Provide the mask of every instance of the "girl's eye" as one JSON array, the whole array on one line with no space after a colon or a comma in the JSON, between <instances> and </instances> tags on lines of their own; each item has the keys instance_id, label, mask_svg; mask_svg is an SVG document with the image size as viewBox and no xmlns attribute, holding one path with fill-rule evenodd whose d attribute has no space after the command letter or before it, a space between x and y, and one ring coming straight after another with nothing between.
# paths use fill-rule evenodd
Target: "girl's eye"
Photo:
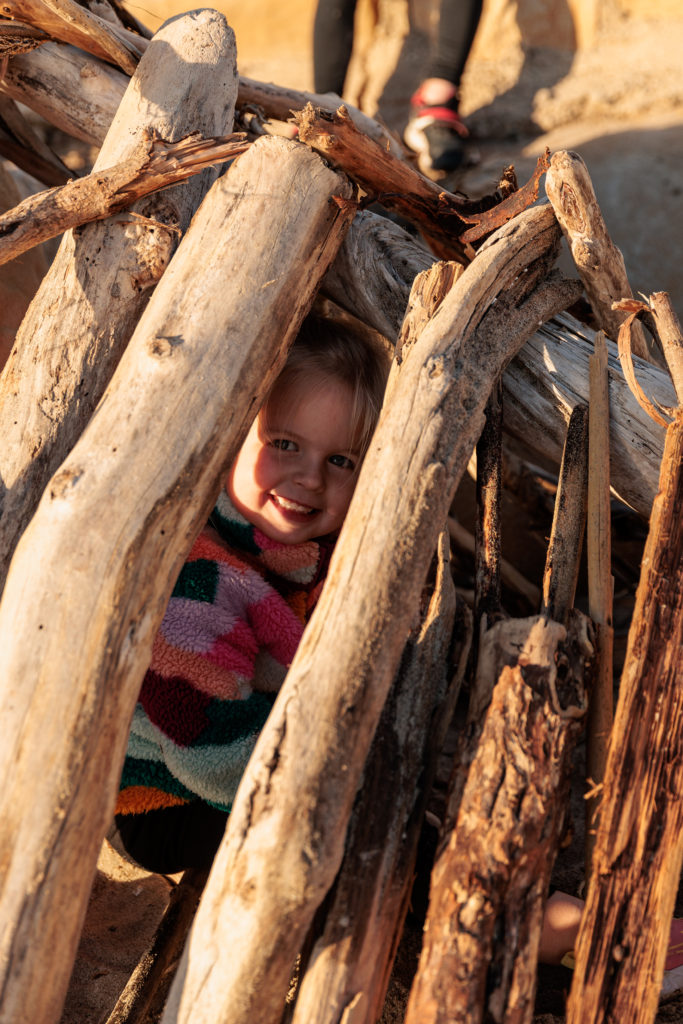
<instances>
[{"instance_id":1,"label":"girl's eye","mask_svg":"<svg viewBox=\"0 0 683 1024\"><path fill-rule=\"evenodd\" d=\"M297 451L297 444L291 440L284 438L278 438L271 440L270 445L275 448L286 452Z\"/></svg>"},{"instance_id":2,"label":"girl's eye","mask_svg":"<svg viewBox=\"0 0 683 1024\"><path fill-rule=\"evenodd\" d=\"M333 465L340 468L353 471L355 468L355 463L348 457L341 455L331 455L328 461Z\"/></svg>"}]
</instances>

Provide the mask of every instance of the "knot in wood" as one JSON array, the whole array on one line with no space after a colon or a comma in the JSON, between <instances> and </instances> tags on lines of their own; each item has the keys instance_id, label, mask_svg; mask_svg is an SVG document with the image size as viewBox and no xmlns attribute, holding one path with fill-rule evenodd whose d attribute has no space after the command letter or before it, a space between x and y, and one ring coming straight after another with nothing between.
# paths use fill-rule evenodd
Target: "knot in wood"
<instances>
[{"instance_id":1,"label":"knot in wood","mask_svg":"<svg viewBox=\"0 0 683 1024\"><path fill-rule=\"evenodd\" d=\"M183 338L180 334L176 336L158 336L151 339L148 343L148 350L150 355L159 358L164 358L172 354L173 349L183 343Z\"/></svg>"},{"instance_id":2,"label":"knot in wood","mask_svg":"<svg viewBox=\"0 0 683 1024\"><path fill-rule=\"evenodd\" d=\"M438 356L428 360L426 366L427 372L430 378L433 379L437 378L443 375L445 371L445 364L443 356Z\"/></svg>"},{"instance_id":3,"label":"knot in wood","mask_svg":"<svg viewBox=\"0 0 683 1024\"><path fill-rule=\"evenodd\" d=\"M69 469L67 468L57 473L53 479L50 489L50 496L53 500L67 497L68 493L76 484L83 474L82 469Z\"/></svg>"},{"instance_id":4,"label":"knot in wood","mask_svg":"<svg viewBox=\"0 0 683 1024\"><path fill-rule=\"evenodd\" d=\"M575 241L572 246L572 255L578 267L597 270L601 267L599 256L593 244L589 241L584 239Z\"/></svg>"}]
</instances>

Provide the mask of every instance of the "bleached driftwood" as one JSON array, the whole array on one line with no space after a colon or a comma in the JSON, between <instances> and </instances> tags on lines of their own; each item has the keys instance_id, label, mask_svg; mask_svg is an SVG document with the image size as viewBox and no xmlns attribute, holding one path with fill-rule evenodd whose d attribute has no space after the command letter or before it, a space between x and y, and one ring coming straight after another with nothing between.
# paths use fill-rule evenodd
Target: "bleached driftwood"
<instances>
[{"instance_id":1,"label":"bleached driftwood","mask_svg":"<svg viewBox=\"0 0 683 1024\"><path fill-rule=\"evenodd\" d=\"M569 416L577 403L588 403L588 361L593 349L594 331L566 313L553 318L535 333L503 373L504 403L504 434L518 439L527 451L560 464ZM644 516L648 517L656 491L663 447L664 431L640 406L623 375L616 344L607 340L610 387L611 482L613 493ZM396 340L400 326L396 314L407 305L412 270L424 259L424 248L399 227L393 225L391 248L384 247L379 233L378 251L361 259L354 245L348 258L340 253L342 272L331 271L335 286L329 295L353 312L337 282L343 278L346 292L354 300L359 296L366 322L392 340ZM665 407L676 405L676 395L668 372L636 357L636 373L646 392ZM387 289L371 289L363 279L364 268L372 266L376 275L383 264L382 279ZM400 253L408 272L394 272L390 265L395 253ZM369 230L364 244L373 244Z\"/></svg>"},{"instance_id":2,"label":"bleached driftwood","mask_svg":"<svg viewBox=\"0 0 683 1024\"><path fill-rule=\"evenodd\" d=\"M509 333L485 332L472 339L485 308L518 278L528 284L514 317L528 329L569 297L563 283L547 281L547 257L558 241L560 231L549 208L528 210L489 241L452 289L401 364L393 367L384 409L337 546L322 596L244 775L162 1020L200 1024L219 1019L226 1024L258 1018L261 1024L280 1021L292 967L316 909L333 882L342 859L344 835L370 744L398 664L448 507L482 425L484 404L504 362L514 354ZM529 265L538 265L537 273L521 273ZM514 347L522 343L522 332L514 334Z\"/></svg>"},{"instance_id":3,"label":"bleached driftwood","mask_svg":"<svg viewBox=\"0 0 683 1024\"><path fill-rule=\"evenodd\" d=\"M316 940L305 964L291 1024L334 1024L351 1006L354 1024L373 1024L379 1018L411 891L420 828L437 756L455 703L471 639L471 621L458 639L460 669L449 687L451 638L455 614L455 596L445 535L441 536L437 551L434 586L418 629L412 631L375 735L349 825L344 858L332 892L325 904L324 928L316 914ZM397 349L410 348L448 293L463 268L456 264L438 263L415 279Z\"/></svg>"},{"instance_id":4,"label":"bleached driftwood","mask_svg":"<svg viewBox=\"0 0 683 1024\"><path fill-rule=\"evenodd\" d=\"M55 43L47 43L35 50L15 57L9 62L2 90L19 100L70 135L94 145L101 144L127 84L126 75L99 59L85 44L84 51ZM343 101L332 94L321 95L294 90L240 76L237 102L240 107L254 105L262 110L267 117L288 121L293 111L301 111L309 102L332 115ZM399 140L381 124L352 106L346 105L349 115L358 129L366 134L399 159L403 159L405 152ZM126 31L122 37L127 43L135 44L143 53L148 44L144 38ZM33 0L20 0L29 15L37 14L40 6Z\"/></svg>"},{"instance_id":5,"label":"bleached driftwood","mask_svg":"<svg viewBox=\"0 0 683 1024\"><path fill-rule=\"evenodd\" d=\"M145 196L190 177L207 167L215 166L244 152L248 145L243 133L236 133L220 139L204 139L192 136L170 144L152 137L142 138L134 155L113 167L85 176L60 187L36 194L0 216L0 264L5 263L33 247L68 230L105 218L128 207Z\"/></svg>"},{"instance_id":6,"label":"bleached driftwood","mask_svg":"<svg viewBox=\"0 0 683 1024\"><path fill-rule=\"evenodd\" d=\"M543 595L541 613L563 625L567 624L569 612L574 607L574 598L579 572L586 517L586 503L588 447L588 407L577 403L570 415L561 462L552 524L543 576Z\"/></svg>"},{"instance_id":7,"label":"bleached driftwood","mask_svg":"<svg viewBox=\"0 0 683 1024\"><path fill-rule=\"evenodd\" d=\"M130 211L67 234L20 328L0 382L0 428L4 441L0 455L0 590L15 546L49 479L79 437L106 386L157 280L165 269L179 239L218 171L208 169L179 185L134 204ZM171 20L159 30L128 87L96 164L96 172L128 159L151 129L174 143L197 129L207 136L222 136L231 131L236 89L235 38L223 15L206 10Z\"/></svg>"},{"instance_id":8,"label":"bleached driftwood","mask_svg":"<svg viewBox=\"0 0 683 1024\"><path fill-rule=\"evenodd\" d=\"M588 467L586 545L588 580L588 609L590 617L597 627L595 676L590 696L586 742L586 776L591 787L599 787L603 782L607 753L607 746L613 718L613 663L614 637L612 618L614 580L612 576L609 436L610 420L606 341L603 331L598 331L594 341L594 352L589 359ZM585 831L586 873L590 873L595 823L600 801L599 796L594 793L585 803L586 826Z\"/></svg>"},{"instance_id":9,"label":"bleached driftwood","mask_svg":"<svg viewBox=\"0 0 683 1024\"><path fill-rule=\"evenodd\" d=\"M441 537L434 589L418 630L409 638L398 674L385 705L363 774L363 782L350 819L344 858L330 897L325 903L325 921L303 972L291 1024L333 1024L349 1013L354 1024L374 1024L379 1019L411 892L419 834L438 751L438 717L448 718L456 698L469 645L469 636L459 637L460 670L447 692L450 670L449 659L456 599L449 567L447 540ZM448 709L444 714L443 702L447 699Z\"/></svg>"},{"instance_id":10,"label":"bleached driftwood","mask_svg":"<svg viewBox=\"0 0 683 1024\"><path fill-rule=\"evenodd\" d=\"M588 359L592 353L594 332L565 313L539 328L503 374L506 433L520 440L526 449L559 464L569 415L575 404L588 402ZM612 493L647 518L658 486L658 473L663 449L664 429L653 421L639 405L622 374L616 345L607 339L610 404L610 463ZM635 357L636 373L645 391L665 406L675 405L675 394L670 376L662 369Z\"/></svg>"},{"instance_id":11,"label":"bleached driftwood","mask_svg":"<svg viewBox=\"0 0 683 1024\"><path fill-rule=\"evenodd\" d=\"M405 1018L407 1024L450 1024L454 1021L529 1022L533 1013L538 948L549 877L563 825L571 775L571 757L586 707L583 681L584 663L591 653L586 620L574 612L569 630L543 617L497 623L486 633L478 674L486 690L497 679L486 715L471 745L471 755L460 763L462 774L450 796L447 818L456 820L452 833L446 833L433 873L423 947Z\"/></svg>"},{"instance_id":12,"label":"bleached driftwood","mask_svg":"<svg viewBox=\"0 0 683 1024\"><path fill-rule=\"evenodd\" d=\"M9 62L0 88L8 95L22 103L70 136L95 146L102 145L130 79L124 73L82 51L57 43L47 43L32 51L13 57Z\"/></svg>"},{"instance_id":13,"label":"bleached driftwood","mask_svg":"<svg viewBox=\"0 0 683 1024\"><path fill-rule=\"evenodd\" d=\"M672 915L683 861L683 804L680 797L683 786L683 694L680 683L683 666L683 596L680 585L683 545L680 511L683 500L683 413L679 413L667 432L659 488L654 504L641 570L609 750L588 895L577 943L576 966L567 1009L567 1024L594 1024L607 1020L649 1024L655 1019L662 983Z\"/></svg>"},{"instance_id":14,"label":"bleached driftwood","mask_svg":"<svg viewBox=\"0 0 683 1024\"><path fill-rule=\"evenodd\" d=\"M585 162L577 153L562 150L553 154L546 177L545 190L568 242L575 263L580 274L600 328L615 342L626 314L613 308L612 303L632 295L622 254L611 240L599 206ZM643 359L649 359L648 347L639 323L633 333L633 351Z\"/></svg>"},{"instance_id":15,"label":"bleached driftwood","mask_svg":"<svg viewBox=\"0 0 683 1024\"><path fill-rule=\"evenodd\" d=\"M471 243L482 239L535 202L538 195L539 179L547 164L547 155L539 158L535 172L528 183L501 201L500 195L476 201L448 192L358 130L344 106L332 114L308 104L304 110L297 113L295 119L301 141L315 149L336 167L345 171L369 195L415 224L438 256L465 264L475 255Z\"/></svg>"},{"instance_id":16,"label":"bleached driftwood","mask_svg":"<svg viewBox=\"0 0 683 1024\"><path fill-rule=\"evenodd\" d=\"M335 261L323 280L322 292L342 307L390 339L396 340L405 314L410 290L415 278L434 263L435 258L425 245L411 236L393 221L369 211L358 211Z\"/></svg>"},{"instance_id":17,"label":"bleached driftwood","mask_svg":"<svg viewBox=\"0 0 683 1024\"><path fill-rule=\"evenodd\" d=\"M2 14L40 28L56 40L70 44L111 63L118 64L126 74L133 75L139 59L145 51L148 40L118 24L107 21L71 0L4 0Z\"/></svg>"},{"instance_id":18,"label":"bleached driftwood","mask_svg":"<svg viewBox=\"0 0 683 1024\"><path fill-rule=\"evenodd\" d=\"M305 148L278 138L261 139L217 181L201 207L137 327L94 419L50 483L15 553L0 608L0 788L3 867L0 885L1 1024L49 1024L59 1017L99 848L112 814L134 704L170 591L193 539L211 507L223 477L310 303L349 222L349 211L332 202L332 196L350 197L351 187Z\"/></svg>"}]
</instances>

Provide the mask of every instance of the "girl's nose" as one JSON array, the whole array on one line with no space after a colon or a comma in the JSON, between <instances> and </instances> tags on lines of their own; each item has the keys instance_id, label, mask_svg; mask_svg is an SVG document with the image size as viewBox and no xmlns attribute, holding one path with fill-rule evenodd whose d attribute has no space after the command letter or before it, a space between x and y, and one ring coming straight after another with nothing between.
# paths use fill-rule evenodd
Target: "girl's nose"
<instances>
[{"instance_id":1,"label":"girl's nose","mask_svg":"<svg viewBox=\"0 0 683 1024\"><path fill-rule=\"evenodd\" d=\"M298 484L308 490L315 491L322 489L324 477L322 464L318 459L312 457L305 458L298 462L295 472L295 479Z\"/></svg>"}]
</instances>

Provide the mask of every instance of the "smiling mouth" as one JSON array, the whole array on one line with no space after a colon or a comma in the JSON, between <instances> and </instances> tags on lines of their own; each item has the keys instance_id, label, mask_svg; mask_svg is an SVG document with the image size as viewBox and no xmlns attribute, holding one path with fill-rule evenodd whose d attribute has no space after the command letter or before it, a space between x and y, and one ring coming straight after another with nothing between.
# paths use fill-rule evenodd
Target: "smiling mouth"
<instances>
[{"instance_id":1,"label":"smiling mouth","mask_svg":"<svg viewBox=\"0 0 683 1024\"><path fill-rule=\"evenodd\" d=\"M290 512L305 515L311 515L315 513L319 510L310 506L304 505L287 498L274 494L270 494L271 499L277 507L286 512Z\"/></svg>"}]
</instances>

